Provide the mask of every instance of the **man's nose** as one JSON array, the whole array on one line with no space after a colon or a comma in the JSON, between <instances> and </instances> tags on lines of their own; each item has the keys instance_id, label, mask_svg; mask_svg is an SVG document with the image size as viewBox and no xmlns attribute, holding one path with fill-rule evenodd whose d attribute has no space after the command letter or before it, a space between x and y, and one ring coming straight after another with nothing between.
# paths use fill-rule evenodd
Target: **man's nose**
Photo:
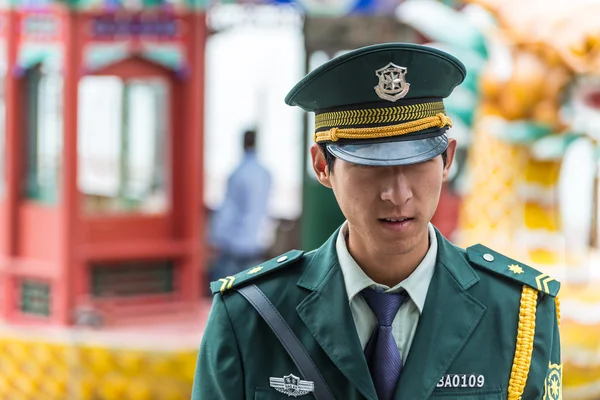
<instances>
[{"instance_id":1,"label":"man's nose","mask_svg":"<svg viewBox=\"0 0 600 400\"><path fill-rule=\"evenodd\" d=\"M413 195L409 179L400 167L395 167L386 172L388 175L384 181L385 183L381 193L382 200L390 202L395 205L403 205L413 197Z\"/></svg>"}]
</instances>

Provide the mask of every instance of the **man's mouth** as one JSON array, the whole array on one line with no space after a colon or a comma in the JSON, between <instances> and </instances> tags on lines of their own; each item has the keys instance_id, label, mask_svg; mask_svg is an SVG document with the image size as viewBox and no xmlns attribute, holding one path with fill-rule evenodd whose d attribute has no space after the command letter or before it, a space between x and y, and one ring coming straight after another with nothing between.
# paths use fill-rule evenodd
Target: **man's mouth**
<instances>
[{"instance_id":1,"label":"man's mouth","mask_svg":"<svg viewBox=\"0 0 600 400\"><path fill-rule=\"evenodd\" d=\"M391 218L383 218L379 220L381 224L385 229L390 230L396 232L401 232L409 229L412 225L413 218L409 217L395 217Z\"/></svg>"}]
</instances>

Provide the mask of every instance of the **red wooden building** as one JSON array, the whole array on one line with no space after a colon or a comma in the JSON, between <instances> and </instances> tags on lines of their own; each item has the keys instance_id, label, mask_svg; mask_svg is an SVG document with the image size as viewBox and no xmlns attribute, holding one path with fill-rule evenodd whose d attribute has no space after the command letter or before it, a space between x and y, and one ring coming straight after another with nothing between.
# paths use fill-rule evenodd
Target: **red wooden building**
<instances>
[{"instance_id":1,"label":"red wooden building","mask_svg":"<svg viewBox=\"0 0 600 400\"><path fill-rule=\"evenodd\" d=\"M203 254L202 172L204 44L207 35L203 12L192 4L159 3L134 4L22 3L0 14L2 74L0 138L0 234L0 319L11 323L67 325L97 323L108 325L118 318L183 308L199 298L202 275L199 270Z\"/></svg>"}]
</instances>

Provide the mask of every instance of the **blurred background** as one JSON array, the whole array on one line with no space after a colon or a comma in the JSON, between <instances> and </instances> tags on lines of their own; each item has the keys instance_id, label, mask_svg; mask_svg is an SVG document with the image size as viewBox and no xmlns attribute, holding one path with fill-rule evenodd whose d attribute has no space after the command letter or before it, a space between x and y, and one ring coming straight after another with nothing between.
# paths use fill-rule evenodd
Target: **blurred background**
<instances>
[{"instance_id":1,"label":"blurred background","mask_svg":"<svg viewBox=\"0 0 600 400\"><path fill-rule=\"evenodd\" d=\"M190 398L197 351L211 303L208 281L227 276L292 249L310 250L317 247L344 221L331 192L318 184L308 165L314 118L282 102L288 90L309 71L343 52L365 45L393 41L422 43L451 52L466 64L469 76L444 104L454 123L450 133L460 144L450 180L444 187L434 224L457 245L484 244L539 269L561 282L563 399L600 399L600 210L598 177L600 153L600 0L256 0L17 0L0 4L0 202L0 400L58 400L174 400Z\"/></svg>"}]
</instances>

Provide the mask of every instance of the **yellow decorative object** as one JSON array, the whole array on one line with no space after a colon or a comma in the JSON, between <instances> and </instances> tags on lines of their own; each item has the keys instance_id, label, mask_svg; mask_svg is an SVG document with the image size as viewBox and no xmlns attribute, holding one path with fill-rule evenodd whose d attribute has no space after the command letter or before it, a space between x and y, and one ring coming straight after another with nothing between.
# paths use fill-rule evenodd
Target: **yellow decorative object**
<instances>
[{"instance_id":1,"label":"yellow decorative object","mask_svg":"<svg viewBox=\"0 0 600 400\"><path fill-rule=\"evenodd\" d=\"M525 211L524 226L529 229L543 229L552 232L556 232L559 228L558 221L556 217L556 211L553 205L547 206L549 205L540 204L536 202L524 202Z\"/></svg>"},{"instance_id":2,"label":"yellow decorative object","mask_svg":"<svg viewBox=\"0 0 600 400\"><path fill-rule=\"evenodd\" d=\"M48 339L41 334L34 334L32 329L26 336L21 332L4 332L0 330L0 399L13 400L162 400L189 400L191 392L197 355L197 347L179 350L139 349L129 348L124 342L116 346L94 344L93 346L73 341L73 335L63 335L60 339L52 338ZM158 364L162 364L162 368L154 368ZM138 343L130 343L133 348Z\"/></svg>"},{"instance_id":3,"label":"yellow decorative object","mask_svg":"<svg viewBox=\"0 0 600 400\"><path fill-rule=\"evenodd\" d=\"M523 268L518 265L509 265L508 267L510 271L516 274L520 274L524 273L524 272Z\"/></svg>"},{"instance_id":4,"label":"yellow decorative object","mask_svg":"<svg viewBox=\"0 0 600 400\"><path fill-rule=\"evenodd\" d=\"M561 258L559 253L558 255L556 251L552 251L548 249L535 248L531 248L528 253L528 257L532 263L542 265L554 265L558 264Z\"/></svg>"},{"instance_id":5,"label":"yellow decorative object","mask_svg":"<svg viewBox=\"0 0 600 400\"><path fill-rule=\"evenodd\" d=\"M517 337L515 354L509 382L508 395L508 400L519 400L524 392L530 368L535 332L535 326L537 302L538 292L527 286L524 285L521 298Z\"/></svg>"},{"instance_id":6,"label":"yellow decorative object","mask_svg":"<svg viewBox=\"0 0 600 400\"><path fill-rule=\"evenodd\" d=\"M441 128L447 126L451 127L452 123L451 118L441 112L434 116L399 124L378 127L360 128L332 128L326 131L318 132L314 133L314 141L318 143L326 141L337 141L340 139L372 139L399 136L410 133L416 132L435 127Z\"/></svg>"}]
</instances>

